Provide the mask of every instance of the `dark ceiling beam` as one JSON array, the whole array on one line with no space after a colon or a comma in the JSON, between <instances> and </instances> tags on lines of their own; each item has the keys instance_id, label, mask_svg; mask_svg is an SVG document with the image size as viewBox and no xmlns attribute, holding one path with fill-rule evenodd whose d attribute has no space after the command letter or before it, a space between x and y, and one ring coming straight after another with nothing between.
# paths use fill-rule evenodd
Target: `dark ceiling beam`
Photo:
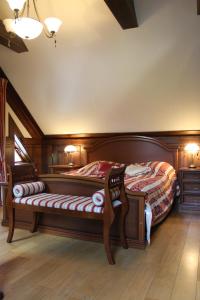
<instances>
[{"instance_id":1,"label":"dark ceiling beam","mask_svg":"<svg viewBox=\"0 0 200 300\"><path fill-rule=\"evenodd\" d=\"M200 0L197 0L197 14L200 15Z\"/></svg>"},{"instance_id":2,"label":"dark ceiling beam","mask_svg":"<svg viewBox=\"0 0 200 300\"><path fill-rule=\"evenodd\" d=\"M0 44L1 44L6 47L18 53L27 52L28 50L25 44L22 39L16 36L11 38L10 37L4 26L3 22L0 19Z\"/></svg>"},{"instance_id":3,"label":"dark ceiling beam","mask_svg":"<svg viewBox=\"0 0 200 300\"><path fill-rule=\"evenodd\" d=\"M27 130L31 136L33 138L37 138L42 139L44 135L42 131L33 117L26 106L9 80L6 75L0 67L0 76L1 78L5 78L8 80L7 91L7 102L15 113L21 122Z\"/></svg>"},{"instance_id":4,"label":"dark ceiling beam","mask_svg":"<svg viewBox=\"0 0 200 300\"><path fill-rule=\"evenodd\" d=\"M135 10L134 1L135 0L104 0L107 5L110 9L112 13L119 23L123 29L126 29L138 27L138 24Z\"/></svg>"}]
</instances>

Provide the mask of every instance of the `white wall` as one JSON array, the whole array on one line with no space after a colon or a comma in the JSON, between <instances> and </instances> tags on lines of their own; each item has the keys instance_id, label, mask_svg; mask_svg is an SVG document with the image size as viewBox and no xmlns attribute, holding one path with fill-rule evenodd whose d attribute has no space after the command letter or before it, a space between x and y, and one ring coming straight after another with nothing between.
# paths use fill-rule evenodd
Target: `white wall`
<instances>
[{"instance_id":1,"label":"white wall","mask_svg":"<svg viewBox=\"0 0 200 300\"><path fill-rule=\"evenodd\" d=\"M16 54L4 47L0 47L0 64L45 134L97 132L144 131L181 130L190 130L200 129L200 16L197 16L196 5L196 0L135 0L140 28L123 31L102 0L66 0L48 1L52 4L47 6L47 0L43 0L41 11L45 18L49 12L56 15L63 19L64 23L57 37L58 43L56 50L52 41L46 39L42 36L35 40L26 43L30 51L24 54ZM45 15L45 6L48 11Z\"/></svg>"}]
</instances>

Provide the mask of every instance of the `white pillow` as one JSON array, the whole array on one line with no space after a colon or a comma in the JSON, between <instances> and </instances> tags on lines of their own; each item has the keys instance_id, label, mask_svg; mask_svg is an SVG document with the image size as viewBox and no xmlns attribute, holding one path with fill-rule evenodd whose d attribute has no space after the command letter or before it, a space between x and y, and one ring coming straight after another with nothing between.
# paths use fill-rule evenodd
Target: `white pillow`
<instances>
[{"instance_id":1,"label":"white pillow","mask_svg":"<svg viewBox=\"0 0 200 300\"><path fill-rule=\"evenodd\" d=\"M125 175L126 174L129 176L138 176L144 174L145 174L151 171L151 168L147 166L143 166L135 164L130 164L132 165L128 165L125 171Z\"/></svg>"}]
</instances>

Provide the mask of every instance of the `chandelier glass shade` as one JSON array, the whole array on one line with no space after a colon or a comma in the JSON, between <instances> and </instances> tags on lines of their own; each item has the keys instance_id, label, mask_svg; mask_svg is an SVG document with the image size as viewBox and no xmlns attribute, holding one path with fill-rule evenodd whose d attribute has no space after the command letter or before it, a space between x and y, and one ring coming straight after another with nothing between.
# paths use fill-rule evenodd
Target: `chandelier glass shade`
<instances>
[{"instance_id":1,"label":"chandelier glass shade","mask_svg":"<svg viewBox=\"0 0 200 300\"><path fill-rule=\"evenodd\" d=\"M49 17L45 19L44 22L48 30L48 32L52 34L52 33L56 33L59 29L62 23L63 22L59 19L54 17Z\"/></svg>"},{"instance_id":2,"label":"chandelier glass shade","mask_svg":"<svg viewBox=\"0 0 200 300\"><path fill-rule=\"evenodd\" d=\"M24 18L20 18L15 21L13 21L13 25L15 33L20 37L23 39L33 39L38 37L41 33L43 29L43 24L36 20L35 19L23 17Z\"/></svg>"},{"instance_id":3,"label":"chandelier glass shade","mask_svg":"<svg viewBox=\"0 0 200 300\"><path fill-rule=\"evenodd\" d=\"M23 7L26 1L27 0L7 0L8 3L10 7L13 11L18 11L22 10Z\"/></svg>"},{"instance_id":4,"label":"chandelier glass shade","mask_svg":"<svg viewBox=\"0 0 200 300\"><path fill-rule=\"evenodd\" d=\"M49 38L54 38L62 23L60 19L54 17L50 17L46 19L42 22L39 15L35 0L7 0L10 7L14 12L14 19L7 19L3 20L4 25L7 31L7 32L16 34L23 39L33 39L38 37L44 29L45 35ZM36 18L30 17L30 4L32 1L34 11ZM26 16L25 14L26 11Z\"/></svg>"}]
</instances>

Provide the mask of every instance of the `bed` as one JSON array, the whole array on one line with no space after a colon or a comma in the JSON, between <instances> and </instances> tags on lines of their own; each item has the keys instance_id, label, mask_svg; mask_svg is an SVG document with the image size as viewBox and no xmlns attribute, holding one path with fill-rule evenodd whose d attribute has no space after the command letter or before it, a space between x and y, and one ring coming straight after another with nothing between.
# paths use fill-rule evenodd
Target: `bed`
<instances>
[{"instance_id":1,"label":"bed","mask_svg":"<svg viewBox=\"0 0 200 300\"><path fill-rule=\"evenodd\" d=\"M175 193L177 192L176 176L176 172L174 168L170 164L166 162L154 161L147 161L149 162L136 163L127 165L125 173L125 185L127 194L138 192L142 192L145 193L145 209L146 231L146 238L149 244L150 240L151 227L170 209L173 203ZM105 177L108 171L112 168L122 167L124 165L116 162L108 161L103 161L101 160L92 162L81 168L77 170L72 171L63 173L65 175L79 176L83 177L98 178L105 180Z\"/></svg>"},{"instance_id":2,"label":"bed","mask_svg":"<svg viewBox=\"0 0 200 300\"><path fill-rule=\"evenodd\" d=\"M141 162L148 165L149 162L164 162L170 164L176 171L178 167L178 150L176 146L168 146L155 139L147 137L128 135L130 136L118 136L100 141L89 147L86 147L87 160L87 164L96 161L111 161L119 163L132 164ZM146 230L152 226L146 226L148 222L147 214L148 210L146 203L147 192L139 189L127 189L127 193L129 201L129 212L126 221L126 234L129 247L142 248L146 247L146 242L150 237L150 231ZM39 222L39 230L47 232L52 232L61 235L95 241L102 241L101 225L91 219L83 223L82 220L76 220L68 218L63 218L51 215L41 215ZM74 174L42 174L39 178L45 182L48 187L49 192L66 194L67 193L81 195L90 195L95 191L102 188L104 183L103 178L88 176L85 177L80 174L72 175ZM17 212L17 226L23 228L29 226L31 216ZM153 225L157 224L165 218L171 209L173 200L155 219L153 215ZM119 244L118 229L118 222L116 221L113 225L111 233L113 243ZM5 215L4 224L7 224L7 219ZM127 177L127 183L132 184Z\"/></svg>"}]
</instances>

